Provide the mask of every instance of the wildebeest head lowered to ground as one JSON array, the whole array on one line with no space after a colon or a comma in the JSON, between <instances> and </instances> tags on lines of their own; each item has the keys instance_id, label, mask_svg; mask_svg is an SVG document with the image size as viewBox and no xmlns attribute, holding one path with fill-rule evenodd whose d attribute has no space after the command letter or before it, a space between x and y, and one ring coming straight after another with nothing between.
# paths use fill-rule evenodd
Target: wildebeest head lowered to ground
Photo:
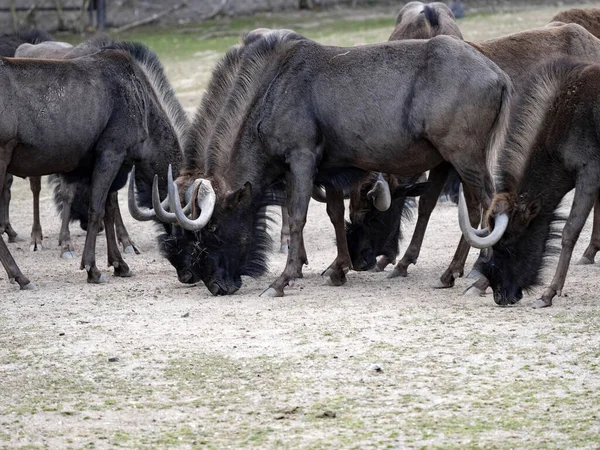
<instances>
[{"instance_id":1,"label":"wildebeest head lowered to ground","mask_svg":"<svg viewBox=\"0 0 600 450\"><path fill-rule=\"evenodd\" d=\"M506 143L500 154L496 196L488 212L490 227L494 227L501 215L510 217L508 227L499 241L493 245L480 235L482 230L472 230L466 221L462 200L460 206L461 228L471 244L479 248L487 248L487 258L480 270L489 280L493 290L495 302L500 305L514 304L522 298L522 292L538 283L544 256L551 238L556 235L552 228L552 222L557 218L556 211L562 198L575 187L575 195L568 219L562 233L562 249L555 275L550 285L535 303L536 307L550 306L554 297L562 291L574 246L589 214L600 193L600 156L598 103L600 88L600 65L560 59L544 67L521 96L514 111Z\"/></svg>"},{"instance_id":2,"label":"wildebeest head lowered to ground","mask_svg":"<svg viewBox=\"0 0 600 450\"><path fill-rule=\"evenodd\" d=\"M286 176L291 238L288 262L285 270L268 292L272 295L283 295L283 289L291 281L302 276L302 265L308 262L301 235L314 179L335 172L361 172L381 169L408 174L422 172L446 160L455 166L468 185L474 203L489 204L493 190L487 162L505 128L512 86L508 77L492 63L462 42L445 37L424 41L409 41L348 48L322 46L290 31L283 30L265 37L245 56L236 79L234 89L223 109L206 147L207 153L203 168L195 167L193 155L186 153L185 180L179 179L179 185L198 183L198 198L204 202L196 220L182 214L177 186L170 185L169 201L182 227L200 232L206 269L202 277L207 286L216 286L214 293L230 293L232 289L226 282L240 276L240 265L248 264L252 246L252 230L263 194L277 179ZM194 179L194 171L202 175Z\"/></svg>"},{"instance_id":3,"label":"wildebeest head lowered to ground","mask_svg":"<svg viewBox=\"0 0 600 450\"><path fill-rule=\"evenodd\" d=\"M115 267L115 275L128 276L130 272L118 249L114 234L114 206L116 189L125 184L126 176L133 164L137 165L139 178L149 185L156 171L165 173L160 179L160 187L164 194L166 190L166 170L169 163L178 165L181 160L181 148L177 128L147 72L129 53L117 50L104 50L94 54L71 60L0 59L0 106L6 112L0 125L0 147L5 170L18 176L37 176L53 173L60 173L77 178L86 177L92 180L88 230L80 268L88 270L88 282L101 282L102 278L95 262L95 242L100 223L104 220L108 246L108 262ZM30 282L22 275L2 240L0 246L2 261L11 279L15 279L23 289ZM0 172L0 184L4 183L5 171ZM44 101L43 105L37 104L33 99Z\"/></svg>"}]
</instances>

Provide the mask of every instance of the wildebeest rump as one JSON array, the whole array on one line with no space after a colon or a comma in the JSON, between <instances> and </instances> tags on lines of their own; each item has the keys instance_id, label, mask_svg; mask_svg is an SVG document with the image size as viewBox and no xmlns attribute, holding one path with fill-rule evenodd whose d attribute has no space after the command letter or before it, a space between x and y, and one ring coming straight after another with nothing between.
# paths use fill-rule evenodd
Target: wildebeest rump
<instances>
[{"instance_id":1,"label":"wildebeest rump","mask_svg":"<svg viewBox=\"0 0 600 450\"><path fill-rule=\"evenodd\" d=\"M131 272L119 253L114 234L114 207L116 199L116 190L126 182L126 174L134 163L141 169L137 173L149 185L155 172L166 171L169 162L178 165L181 159L180 142L175 123L164 106L148 74L129 53L116 50L104 50L89 56L68 60L0 59L0 108L5 111L0 128L0 185L4 185L6 171L18 176L39 176L56 172L75 179L91 178L91 196L88 228L81 266L88 274L88 281L96 283L103 280L95 262L95 243L100 223L104 220L108 249L108 261L115 269L115 275L128 276ZM16 280L23 289L29 285L29 280L21 273L3 241L0 241L0 256L10 278ZM160 188L165 192L165 178L161 177ZM43 104L37 103L31 99L39 99Z\"/></svg>"},{"instance_id":2,"label":"wildebeest rump","mask_svg":"<svg viewBox=\"0 0 600 450\"><path fill-rule=\"evenodd\" d=\"M15 57L19 58L58 59L70 59L94 53L104 48L110 48L128 51L143 67L151 66L155 76L161 79L166 79L161 68L157 66L159 60L150 50L132 43L122 42L115 42L105 36L99 36L74 47L69 44L61 42L45 42L38 44L22 44L15 53ZM80 221L82 229L87 230L88 215L90 194L90 184L89 179L75 180L58 175L51 175L48 182L54 186L54 199L62 218L62 222L59 237L59 245L61 249L61 257L70 259L75 255L70 236L69 223L76 220ZM31 250L41 249L42 241L42 230L39 218L39 193L41 185L40 177L29 177L34 195L34 222L32 232ZM115 231L117 240L123 247L125 253L140 253L130 237L123 222L118 203L115 204ZM173 93L173 99L169 99L170 103L177 102ZM186 117L181 107L181 116ZM169 89L161 89L165 92Z\"/></svg>"},{"instance_id":3,"label":"wildebeest rump","mask_svg":"<svg viewBox=\"0 0 600 450\"><path fill-rule=\"evenodd\" d=\"M0 57L13 57L18 47L24 43L35 44L53 40L52 36L41 30L33 29L31 30L22 30L15 33L4 34L0 35ZM2 196L0 200L0 236L6 232L9 242L13 242L17 239L17 234L11 226L9 216L9 208L12 182L13 178L11 174L7 174ZM37 180L30 181L33 192L37 192ZM35 207L36 203L34 198L34 216L37 211ZM35 217L34 219L34 230L35 232ZM38 211L37 217L40 216Z\"/></svg>"},{"instance_id":4,"label":"wildebeest rump","mask_svg":"<svg viewBox=\"0 0 600 450\"><path fill-rule=\"evenodd\" d=\"M556 14L552 19L551 22L572 23L580 25L596 37L600 39L600 8L591 8L585 9L573 8Z\"/></svg>"},{"instance_id":5,"label":"wildebeest rump","mask_svg":"<svg viewBox=\"0 0 600 450\"><path fill-rule=\"evenodd\" d=\"M487 260L479 268L491 283L495 302L500 305L514 304L522 298L522 291L538 283L544 254L552 234L552 225L559 203L570 190L575 188L575 195L569 216L562 233L562 248L557 268L552 282L533 306L540 307L550 306L554 297L562 292L573 248L589 214L600 194L600 123L598 111L600 84L600 65L561 59L544 67L521 97L512 117L507 140L499 159L499 174L496 181L497 193L488 214L492 227L499 214L507 214L510 218L509 225L501 239L488 251ZM488 247L461 220L461 226L474 245L483 248Z\"/></svg>"},{"instance_id":6,"label":"wildebeest rump","mask_svg":"<svg viewBox=\"0 0 600 450\"><path fill-rule=\"evenodd\" d=\"M219 295L237 289L232 281L239 276L238 261L245 261L252 247L252 228L262 195L271 183L282 176L286 176L291 239L288 263L282 275L272 285L269 294L282 296L284 287L292 280L302 276L302 265L307 262L302 236L313 179L335 173L360 173L385 168L391 172L411 174L422 172L446 160L456 167L471 192L473 211L476 203L489 204L493 190L487 163L504 129L512 86L508 77L492 63L463 42L442 36L428 41L409 41L348 48L323 46L288 31L270 34L257 45L241 67L235 89L223 111L207 148L211 151L203 169L195 167L193 154L186 153L186 172L189 178L178 182L184 185L196 181L194 171L209 180L201 180L205 196L212 198L214 207L193 223L183 220L182 225L200 231L206 271L203 280L207 286L217 284ZM328 211L338 233L340 221L343 234L343 194L337 185L338 195L332 203L327 190ZM177 192L170 186L169 199L175 212L181 209ZM350 263L346 248L338 249L337 263ZM328 206L340 204L342 209L334 212ZM333 270L344 271L343 264L334 265Z\"/></svg>"}]
</instances>

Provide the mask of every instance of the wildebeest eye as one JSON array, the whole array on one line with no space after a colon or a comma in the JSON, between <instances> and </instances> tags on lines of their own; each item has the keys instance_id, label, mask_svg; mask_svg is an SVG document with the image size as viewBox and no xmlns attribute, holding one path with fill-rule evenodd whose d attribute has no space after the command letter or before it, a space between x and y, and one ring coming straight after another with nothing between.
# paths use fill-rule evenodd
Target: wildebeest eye
<instances>
[{"instance_id":1,"label":"wildebeest eye","mask_svg":"<svg viewBox=\"0 0 600 450\"><path fill-rule=\"evenodd\" d=\"M212 225L209 225L207 229L208 229L209 232L214 233L216 230L217 226L214 224L210 224Z\"/></svg>"}]
</instances>

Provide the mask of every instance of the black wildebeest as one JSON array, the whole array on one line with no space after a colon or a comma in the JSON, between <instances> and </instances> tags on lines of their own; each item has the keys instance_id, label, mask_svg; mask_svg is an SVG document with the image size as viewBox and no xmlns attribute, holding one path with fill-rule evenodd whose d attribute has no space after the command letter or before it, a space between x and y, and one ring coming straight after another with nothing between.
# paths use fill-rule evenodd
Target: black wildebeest
<instances>
[{"instance_id":1,"label":"black wildebeest","mask_svg":"<svg viewBox=\"0 0 600 450\"><path fill-rule=\"evenodd\" d=\"M522 298L522 292L538 283L544 254L552 234L552 225L559 203L570 190L575 188L574 200L562 234L562 248L557 268L551 284L534 304L535 308L551 306L553 298L562 292L573 248L592 208L600 195L600 121L599 117L600 68L598 64L559 59L545 66L521 96L512 116L508 137L499 157L499 173L496 180L497 192L488 213L489 227L494 227L500 216L509 217L509 225L498 242L481 236L481 230L473 230L466 222L464 204L460 201L461 227L471 244L480 248L488 248L488 256L480 269L490 282L496 303L500 305L514 304Z\"/></svg>"},{"instance_id":2,"label":"black wildebeest","mask_svg":"<svg viewBox=\"0 0 600 450\"><path fill-rule=\"evenodd\" d=\"M580 26L576 24L563 24L551 27L546 27L517 33L479 43L468 43L492 60L510 76L517 92L524 87L537 67L549 58L573 55L593 61L600 61L600 41ZM447 167L441 165L431 171L429 181L431 186L426 194L422 196L419 205L419 217L412 240L401 260L397 263L392 276L398 274L406 276L408 265L416 263L419 255L426 225L437 199L437 193L441 190L447 175ZM452 263L440 279L441 286L453 286L455 277L462 274L469 247L465 241L461 240ZM369 221L379 221L380 212L375 208L371 208L367 213ZM470 292L479 293L487 287L486 280L482 278Z\"/></svg>"},{"instance_id":3,"label":"black wildebeest","mask_svg":"<svg viewBox=\"0 0 600 450\"><path fill-rule=\"evenodd\" d=\"M38 44L42 42L53 40L52 36L41 30L32 29L34 30L24 30L13 33L4 34L0 35L0 57L13 57L16 51L19 46L26 43L33 44ZM9 242L15 242L17 235L10 223L9 210L11 191L10 191L13 181L12 175L8 174L6 177L2 197L0 201L0 236L6 232ZM38 180L30 180L31 188L34 192L38 190ZM36 204L34 200L34 215L39 216L39 208L35 208Z\"/></svg>"},{"instance_id":4,"label":"black wildebeest","mask_svg":"<svg viewBox=\"0 0 600 450\"><path fill-rule=\"evenodd\" d=\"M150 185L154 174L166 171L169 163L179 165L182 158L179 131L186 126L178 122L162 90L171 88L150 65L140 64L127 52L119 50L103 50L87 56L70 60L0 59L0 108L5 112L0 127L0 183L2 187L7 172L20 176L38 176L57 173L74 180L90 179L91 193L88 228L81 266L88 273L88 282L95 283L102 282L103 278L95 263L95 243L100 223L104 221L108 250L108 261L117 276L128 276L132 273L119 252L114 233L114 215L117 190L125 184L127 174L135 162L138 170L136 179ZM0 257L10 279L17 281L22 289L30 286L29 280L21 273L4 242L0 239ZM164 195L166 186L163 176L159 183ZM31 100L39 98L40 103Z\"/></svg>"},{"instance_id":5,"label":"black wildebeest","mask_svg":"<svg viewBox=\"0 0 600 450\"><path fill-rule=\"evenodd\" d=\"M291 240L287 265L281 276L271 285L268 294L282 296L285 285L302 276L302 267L307 261L302 234L314 179L327 181L327 209L336 231L338 256L331 267L332 279L343 280L344 271L350 264L344 228L343 186L368 171L385 169L395 173L420 173L447 160L458 170L468 187L474 224L480 220L477 204L489 205L493 189L488 163L505 129L512 86L507 76L490 61L462 42L448 37L345 48L323 46L290 31L283 30L266 35L245 57L235 82L234 90L222 111L207 148L209 152L203 167L195 167L193 154L186 154L185 177L179 177L179 187L200 183L202 193L197 196L210 204L210 209L202 208L198 219L189 219L182 213L177 185L169 183L169 202L181 225L201 232L203 280L213 294L229 294L238 289L241 270L253 248L252 229L265 190L276 180L286 177Z\"/></svg>"}]
</instances>

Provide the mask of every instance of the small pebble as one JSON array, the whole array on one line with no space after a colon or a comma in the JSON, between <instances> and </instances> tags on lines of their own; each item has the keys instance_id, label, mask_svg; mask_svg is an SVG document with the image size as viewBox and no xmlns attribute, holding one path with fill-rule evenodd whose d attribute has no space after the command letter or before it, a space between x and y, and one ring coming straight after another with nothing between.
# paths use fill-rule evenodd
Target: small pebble
<instances>
[{"instance_id":1,"label":"small pebble","mask_svg":"<svg viewBox=\"0 0 600 450\"><path fill-rule=\"evenodd\" d=\"M108 357L108 362L112 363L113 362L119 362L120 360L120 358L116 357L110 357L109 359Z\"/></svg>"},{"instance_id":2,"label":"small pebble","mask_svg":"<svg viewBox=\"0 0 600 450\"><path fill-rule=\"evenodd\" d=\"M189 314L191 313L187 312L181 316L183 318L187 318L191 315Z\"/></svg>"},{"instance_id":3,"label":"small pebble","mask_svg":"<svg viewBox=\"0 0 600 450\"><path fill-rule=\"evenodd\" d=\"M373 364L370 366L370 370L377 372L382 372L382 368L377 364Z\"/></svg>"}]
</instances>

